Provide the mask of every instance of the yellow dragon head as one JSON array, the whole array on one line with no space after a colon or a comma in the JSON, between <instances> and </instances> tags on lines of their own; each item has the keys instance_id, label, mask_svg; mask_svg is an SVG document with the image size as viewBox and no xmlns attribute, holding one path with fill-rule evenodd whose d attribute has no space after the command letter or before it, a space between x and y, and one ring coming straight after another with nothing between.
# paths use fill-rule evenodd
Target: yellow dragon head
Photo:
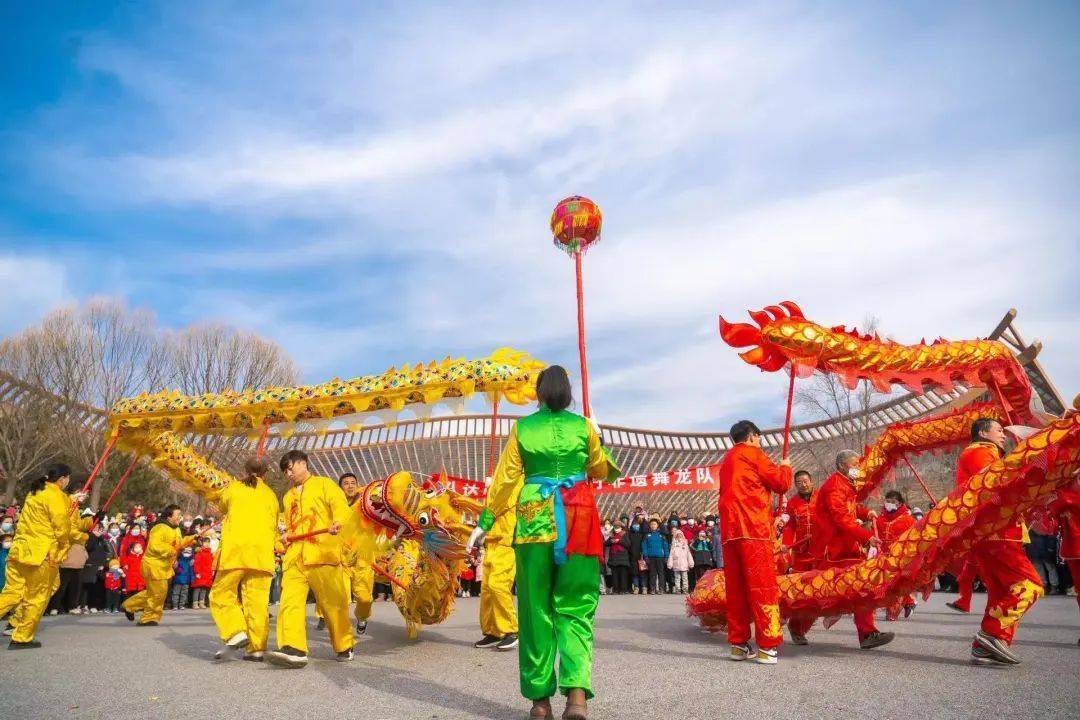
<instances>
[{"instance_id":1,"label":"yellow dragon head","mask_svg":"<svg viewBox=\"0 0 1080 720\"><path fill-rule=\"evenodd\" d=\"M388 533L403 539L419 540L425 549L447 559L460 556L471 529L464 521L463 512L479 513L482 509L481 504L449 490L441 483L436 481L417 482L409 472L400 471L382 480L371 482L363 490L361 507L365 517Z\"/></svg>"}]
</instances>

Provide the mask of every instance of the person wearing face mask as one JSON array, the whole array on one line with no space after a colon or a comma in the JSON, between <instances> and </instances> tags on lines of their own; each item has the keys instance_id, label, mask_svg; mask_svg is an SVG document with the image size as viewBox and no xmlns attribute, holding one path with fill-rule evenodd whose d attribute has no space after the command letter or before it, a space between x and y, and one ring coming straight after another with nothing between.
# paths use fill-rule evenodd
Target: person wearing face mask
<instances>
[{"instance_id":1,"label":"person wearing face mask","mask_svg":"<svg viewBox=\"0 0 1080 720\"><path fill-rule=\"evenodd\" d=\"M876 534L881 539L884 551L904 533L915 525L915 521L910 512L901 493L895 489L886 493L883 508L883 513L875 519ZM913 595L909 594L886 610L886 621L896 621L902 609L905 618L910 617L916 607Z\"/></svg>"},{"instance_id":2,"label":"person wearing face mask","mask_svg":"<svg viewBox=\"0 0 1080 720\"><path fill-rule=\"evenodd\" d=\"M709 515L706 519L706 531L712 547L713 562L713 566L718 569L722 570L724 566L722 552L722 544L720 523L715 516Z\"/></svg>"},{"instance_id":3,"label":"person wearing face mask","mask_svg":"<svg viewBox=\"0 0 1080 720\"><path fill-rule=\"evenodd\" d=\"M782 545L790 550L792 559L791 572L803 572L813 569L814 561L811 551L811 520L810 505L814 489L810 473L805 470L799 470L794 475L796 494L787 501L784 514L780 517L784 523L782 533Z\"/></svg>"},{"instance_id":4,"label":"person wearing face mask","mask_svg":"<svg viewBox=\"0 0 1080 720\"><path fill-rule=\"evenodd\" d=\"M1040 577L1024 550L1027 532L1022 521L1017 520L998 532L976 543L971 549L968 559L987 589L987 601L980 629L974 636L971 648L972 661L977 664L994 664L1012 665L1020 663L1020 658L1011 648L1014 635L1021 618L1045 592ZM959 456L956 479L957 490L965 490L972 478L1002 457L1005 445L1005 435L1001 423L989 418L981 418L972 423L971 442Z\"/></svg>"},{"instance_id":5,"label":"person wearing face mask","mask_svg":"<svg viewBox=\"0 0 1080 720\"><path fill-rule=\"evenodd\" d=\"M71 470L65 465L60 464L50 467L46 476L37 480L31 485L12 541L6 570L7 582L0 596L0 617L20 606L20 610L12 620L13 630L9 649L39 648L42 644L35 640L36 631L50 598L53 586L58 577L58 565L66 555L71 539L71 517L72 499L64 492L70 480ZM80 493L75 496L77 503L84 498Z\"/></svg>"},{"instance_id":6,"label":"person wearing face mask","mask_svg":"<svg viewBox=\"0 0 1080 720\"><path fill-rule=\"evenodd\" d=\"M643 553L642 547L648 528L643 518L635 514L635 519L630 526L628 536L629 544L630 570L633 589L634 594L646 595L648 587L648 565Z\"/></svg>"},{"instance_id":7,"label":"person wearing face mask","mask_svg":"<svg viewBox=\"0 0 1080 720\"><path fill-rule=\"evenodd\" d=\"M6 581L6 576L7 562L10 549L13 543L13 536L14 528L12 524L0 525L0 592L3 591Z\"/></svg>"},{"instance_id":8,"label":"person wearing face mask","mask_svg":"<svg viewBox=\"0 0 1080 720\"><path fill-rule=\"evenodd\" d=\"M811 500L812 551L818 569L841 569L864 560L863 545L879 547L881 540L859 523L864 520L873 520L878 514L857 503L853 481L859 477L859 454L850 450L843 450L837 454L835 462L836 471L828 478ZM889 643L894 639L894 633L878 631L874 621L873 608L854 613L853 618L857 629L860 649L873 649ZM789 622L789 630L794 644L808 644L805 635L814 621L814 617L793 617Z\"/></svg>"},{"instance_id":9,"label":"person wearing face mask","mask_svg":"<svg viewBox=\"0 0 1080 720\"><path fill-rule=\"evenodd\" d=\"M760 430L752 421L742 420L731 426L730 437L736 444L724 456L719 469L719 511L728 613L728 637L731 659L741 661L753 657L759 664L775 664L782 639L779 608L779 595L774 558L774 526L772 495L785 493L792 484L790 461L785 457L777 467L760 448ZM750 645L752 623L759 650L755 655Z\"/></svg>"},{"instance_id":10,"label":"person wearing face mask","mask_svg":"<svg viewBox=\"0 0 1080 720\"><path fill-rule=\"evenodd\" d=\"M174 574L170 590L168 607L172 610L183 610L187 604L191 585L194 578L194 553L192 548L186 548L181 551L174 567Z\"/></svg>"}]
</instances>

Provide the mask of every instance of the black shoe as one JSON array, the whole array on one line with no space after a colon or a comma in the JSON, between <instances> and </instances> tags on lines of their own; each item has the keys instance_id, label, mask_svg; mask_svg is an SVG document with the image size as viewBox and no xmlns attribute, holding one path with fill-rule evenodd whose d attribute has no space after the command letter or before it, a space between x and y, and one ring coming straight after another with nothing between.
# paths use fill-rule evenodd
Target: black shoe
<instances>
[{"instance_id":1,"label":"black shoe","mask_svg":"<svg viewBox=\"0 0 1080 720\"><path fill-rule=\"evenodd\" d=\"M474 643L473 647L478 649L496 647L504 638L492 635L485 635L482 639Z\"/></svg>"},{"instance_id":2,"label":"black shoe","mask_svg":"<svg viewBox=\"0 0 1080 720\"><path fill-rule=\"evenodd\" d=\"M989 635L981 630L976 633L974 640L974 644L984 649L998 661L1007 664L1020 664L1021 658L1013 652L1008 644L1004 641Z\"/></svg>"},{"instance_id":3,"label":"black shoe","mask_svg":"<svg viewBox=\"0 0 1080 720\"><path fill-rule=\"evenodd\" d=\"M27 649L34 649L41 648L43 644L39 641L33 640L32 641L24 642L11 641L8 646L8 650Z\"/></svg>"},{"instance_id":4,"label":"black shoe","mask_svg":"<svg viewBox=\"0 0 1080 720\"><path fill-rule=\"evenodd\" d=\"M873 631L860 640L860 649L873 649L890 643L894 639L895 634L891 632L887 632Z\"/></svg>"},{"instance_id":5,"label":"black shoe","mask_svg":"<svg viewBox=\"0 0 1080 720\"><path fill-rule=\"evenodd\" d=\"M157 626L160 624L156 621L150 621L146 622L142 622L137 625L137 627L142 627Z\"/></svg>"},{"instance_id":6,"label":"black shoe","mask_svg":"<svg viewBox=\"0 0 1080 720\"><path fill-rule=\"evenodd\" d=\"M948 602L945 605L955 611L963 613L968 614L970 611L959 606L956 601Z\"/></svg>"},{"instance_id":7,"label":"black shoe","mask_svg":"<svg viewBox=\"0 0 1080 720\"><path fill-rule=\"evenodd\" d=\"M308 655L290 646L285 646L278 650L267 653L265 657L271 664L282 667L297 668L304 667L308 661Z\"/></svg>"},{"instance_id":8,"label":"black shoe","mask_svg":"<svg viewBox=\"0 0 1080 720\"><path fill-rule=\"evenodd\" d=\"M319 618L317 624L317 630L323 630L326 628L326 624L324 619L323 618Z\"/></svg>"},{"instance_id":9,"label":"black shoe","mask_svg":"<svg viewBox=\"0 0 1080 720\"><path fill-rule=\"evenodd\" d=\"M124 614L128 621L134 622L135 620L135 614L131 612L124 610Z\"/></svg>"},{"instance_id":10,"label":"black shoe","mask_svg":"<svg viewBox=\"0 0 1080 720\"><path fill-rule=\"evenodd\" d=\"M906 619L910 617L914 613L916 605L904 605L903 610L904 618Z\"/></svg>"},{"instance_id":11,"label":"black shoe","mask_svg":"<svg viewBox=\"0 0 1080 720\"><path fill-rule=\"evenodd\" d=\"M264 662L264 653L261 651L254 651L256 652L247 653L243 655L242 659L246 661L255 662Z\"/></svg>"},{"instance_id":12,"label":"black shoe","mask_svg":"<svg viewBox=\"0 0 1080 720\"><path fill-rule=\"evenodd\" d=\"M367 625L367 621L357 621L355 626L355 630L357 635L362 635L366 634Z\"/></svg>"},{"instance_id":13,"label":"black shoe","mask_svg":"<svg viewBox=\"0 0 1080 720\"><path fill-rule=\"evenodd\" d=\"M339 662L345 662L352 661L354 657L353 649L351 648L344 651L340 652L336 654L336 660Z\"/></svg>"},{"instance_id":14,"label":"black shoe","mask_svg":"<svg viewBox=\"0 0 1080 720\"><path fill-rule=\"evenodd\" d=\"M512 633L505 636L495 647L496 650L501 651L507 651L518 647L519 642L517 633Z\"/></svg>"}]
</instances>

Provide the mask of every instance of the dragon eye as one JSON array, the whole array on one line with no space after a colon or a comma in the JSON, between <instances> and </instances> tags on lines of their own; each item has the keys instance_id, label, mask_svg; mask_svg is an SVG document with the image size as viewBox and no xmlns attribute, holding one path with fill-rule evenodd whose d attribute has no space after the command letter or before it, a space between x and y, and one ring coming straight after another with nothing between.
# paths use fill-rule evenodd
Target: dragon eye
<instances>
[{"instance_id":1,"label":"dragon eye","mask_svg":"<svg viewBox=\"0 0 1080 720\"><path fill-rule=\"evenodd\" d=\"M421 513L418 517L418 524L422 527L427 527L430 521L429 518L428 513L424 512L426 513Z\"/></svg>"}]
</instances>

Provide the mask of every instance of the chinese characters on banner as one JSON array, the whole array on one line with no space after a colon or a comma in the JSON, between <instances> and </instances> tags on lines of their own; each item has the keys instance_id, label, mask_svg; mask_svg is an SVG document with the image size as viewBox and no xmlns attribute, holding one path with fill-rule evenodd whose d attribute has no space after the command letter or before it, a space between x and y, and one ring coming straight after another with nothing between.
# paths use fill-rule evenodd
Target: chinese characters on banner
<instances>
[{"instance_id":1,"label":"chinese characters on banner","mask_svg":"<svg viewBox=\"0 0 1080 720\"><path fill-rule=\"evenodd\" d=\"M622 494L667 491L699 491L718 490L717 465L713 465L661 472L621 477L610 483L594 481L594 490L597 495ZM462 495L479 500L486 498L486 488L483 482L448 476L442 479L449 488ZM435 474L432 479L437 481L441 478Z\"/></svg>"}]
</instances>

